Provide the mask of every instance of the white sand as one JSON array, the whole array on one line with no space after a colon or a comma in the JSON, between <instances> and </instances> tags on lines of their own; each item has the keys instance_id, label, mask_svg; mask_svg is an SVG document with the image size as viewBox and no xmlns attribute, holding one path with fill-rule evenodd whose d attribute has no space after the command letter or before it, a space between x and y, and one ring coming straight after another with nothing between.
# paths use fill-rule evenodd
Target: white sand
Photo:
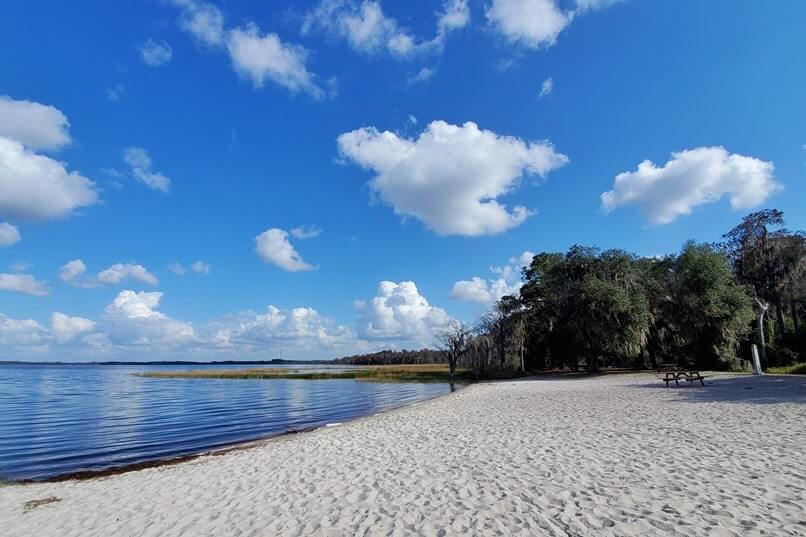
<instances>
[{"instance_id":1,"label":"white sand","mask_svg":"<svg viewBox=\"0 0 806 537\"><path fill-rule=\"evenodd\" d=\"M581 380L527 381L479 385L417 406L219 456L93 480L0 487L0 536L124 536L435 535L806 535L806 379L790 377L719 379L704 388L665 388L653 376ZM64 500L24 513L23 502L53 495Z\"/></svg>"}]
</instances>

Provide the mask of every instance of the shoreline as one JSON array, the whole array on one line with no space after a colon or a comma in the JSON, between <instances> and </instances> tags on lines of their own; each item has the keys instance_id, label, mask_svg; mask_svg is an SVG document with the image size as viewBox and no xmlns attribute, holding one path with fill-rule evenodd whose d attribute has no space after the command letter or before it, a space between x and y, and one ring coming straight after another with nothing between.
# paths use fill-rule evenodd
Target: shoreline
<instances>
[{"instance_id":1,"label":"shoreline","mask_svg":"<svg viewBox=\"0 0 806 537\"><path fill-rule=\"evenodd\" d=\"M500 383L534 381L565 381L594 380L600 378L640 378L653 379L657 376L650 371L621 371L595 375L572 373L561 375L533 375L511 379L491 379L467 383L457 383L455 391L427 398L417 402L391 408L372 414L357 417L338 423L329 423L296 430L289 430L256 439L242 441L195 453L186 454L173 457L150 460L95 470L85 470L63 474L43 479L7 480L0 482L1 486L24 486L42 483L59 483L73 481L86 481L135 472L148 469L180 465L206 457L217 457L233 452L260 448L264 446L298 437L303 438L308 435L337 426L342 426L415 407L432 401L451 396L460 391L464 391L476 386L494 383ZM752 374L744 372L709 372L712 378L723 378L744 377ZM798 376L792 375L765 373L765 376ZM258 381L271 379L254 379ZM688 386L679 386L684 389Z\"/></svg>"},{"instance_id":2,"label":"shoreline","mask_svg":"<svg viewBox=\"0 0 806 537\"><path fill-rule=\"evenodd\" d=\"M196 453L191 453L168 458L162 458L96 470L87 470L69 473L42 479L5 480L0 485L7 487L33 485L43 483L60 483L74 481L87 481L136 472L149 469L175 466L191 462L207 457L219 457L229 453L259 448L278 442L299 437L303 437L324 430L331 429L335 426L342 426L373 418L428 403L432 401L451 396L470 387L474 384L462 384L457 383L455 391L427 398L414 403L410 403L380 411L375 413L356 417L342 422L317 425L296 430L292 429L256 439L248 440L225 445Z\"/></svg>"},{"instance_id":3,"label":"shoreline","mask_svg":"<svg viewBox=\"0 0 806 537\"><path fill-rule=\"evenodd\" d=\"M0 525L7 537L37 534L63 537L125 535L231 535L240 537L266 535L607 535L799 535L804 531L806 478L802 462L806 456L806 378L723 376L702 387L666 388L650 374L588 379L492 381L421 402L302 434L278 436L253 446L187 462L94 479L0 487Z\"/></svg>"}]
</instances>

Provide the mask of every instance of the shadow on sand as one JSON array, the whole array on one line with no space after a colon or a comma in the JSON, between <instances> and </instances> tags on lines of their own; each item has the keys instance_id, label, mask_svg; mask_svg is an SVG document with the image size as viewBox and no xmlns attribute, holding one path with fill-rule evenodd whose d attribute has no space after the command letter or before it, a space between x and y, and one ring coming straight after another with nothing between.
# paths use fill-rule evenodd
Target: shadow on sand
<instances>
[{"instance_id":1,"label":"shadow on sand","mask_svg":"<svg viewBox=\"0 0 806 537\"><path fill-rule=\"evenodd\" d=\"M719 378L706 380L706 385L684 386L666 388L662 382L637 386L641 389L656 389L672 391L679 396L679 400L687 402L725 402L767 404L787 403L806 404L806 376L786 376L766 375L764 376L745 376L730 378Z\"/></svg>"}]
</instances>

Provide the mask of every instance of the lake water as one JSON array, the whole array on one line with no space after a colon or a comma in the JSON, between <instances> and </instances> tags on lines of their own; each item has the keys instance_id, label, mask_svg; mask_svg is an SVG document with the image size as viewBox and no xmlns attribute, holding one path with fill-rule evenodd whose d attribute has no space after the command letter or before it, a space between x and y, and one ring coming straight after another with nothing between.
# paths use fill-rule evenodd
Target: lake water
<instances>
[{"instance_id":1,"label":"lake water","mask_svg":"<svg viewBox=\"0 0 806 537\"><path fill-rule=\"evenodd\" d=\"M202 452L236 443L260 439L287 432L289 428L300 429L341 422L435 397L450 392L447 384L377 383L350 380L174 379L139 378L130 373L151 370L198 369L205 366L0 365L0 478L8 480L44 479L82 471L94 471Z\"/></svg>"}]
</instances>

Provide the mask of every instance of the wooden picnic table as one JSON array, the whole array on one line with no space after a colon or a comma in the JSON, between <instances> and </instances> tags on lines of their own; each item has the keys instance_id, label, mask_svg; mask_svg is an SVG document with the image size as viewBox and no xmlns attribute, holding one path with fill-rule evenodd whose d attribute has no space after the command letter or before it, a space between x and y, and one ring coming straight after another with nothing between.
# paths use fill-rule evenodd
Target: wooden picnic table
<instances>
[{"instance_id":1,"label":"wooden picnic table","mask_svg":"<svg viewBox=\"0 0 806 537\"><path fill-rule=\"evenodd\" d=\"M687 381L691 387L698 381L704 386L704 381L707 376L703 376L699 371L695 370L681 368L675 365L661 370L662 375L659 379L665 382L667 388L672 381L678 387L680 380Z\"/></svg>"}]
</instances>

